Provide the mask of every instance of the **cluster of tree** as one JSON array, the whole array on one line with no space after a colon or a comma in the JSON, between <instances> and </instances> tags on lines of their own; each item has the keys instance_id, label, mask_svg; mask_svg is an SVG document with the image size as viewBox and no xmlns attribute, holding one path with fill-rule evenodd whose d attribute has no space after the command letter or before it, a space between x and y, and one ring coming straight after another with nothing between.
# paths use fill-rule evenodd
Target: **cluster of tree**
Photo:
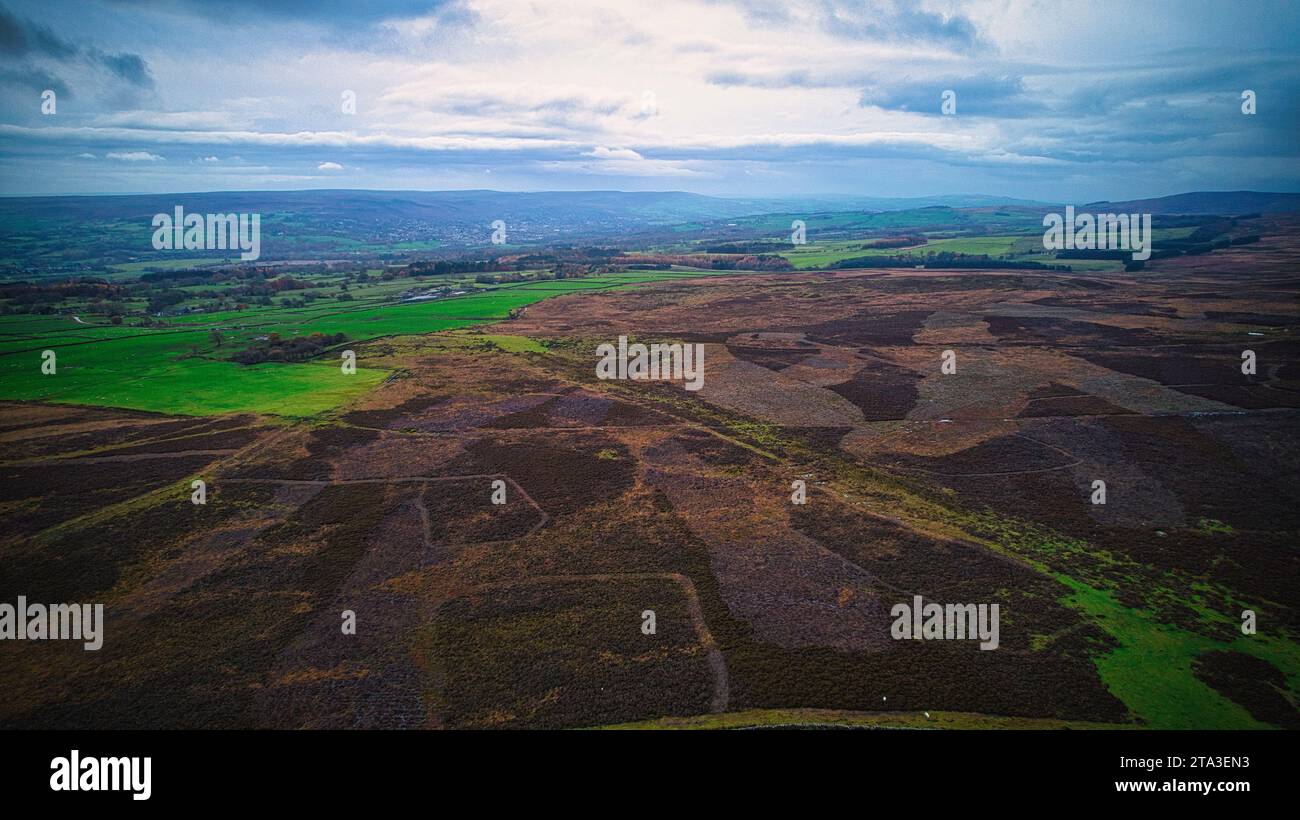
<instances>
[{"instance_id":1,"label":"cluster of tree","mask_svg":"<svg viewBox=\"0 0 1300 820\"><path fill-rule=\"evenodd\" d=\"M279 334L272 333L267 339L256 342L251 346L233 355L231 361L248 365L266 362L301 362L318 355L327 348L347 341L347 337L344 333L330 334L314 333L307 336L297 336L286 339L281 338ZM222 343L214 338L218 346Z\"/></svg>"},{"instance_id":2,"label":"cluster of tree","mask_svg":"<svg viewBox=\"0 0 1300 820\"><path fill-rule=\"evenodd\" d=\"M490 274L480 274L475 277L475 282L482 284L497 284L530 281L519 273L507 272L508 273Z\"/></svg>"},{"instance_id":3,"label":"cluster of tree","mask_svg":"<svg viewBox=\"0 0 1300 820\"><path fill-rule=\"evenodd\" d=\"M1193 244L1209 243L1228 232L1235 226L1236 220L1229 218L1211 220L1200 226L1183 240Z\"/></svg>"},{"instance_id":4,"label":"cluster of tree","mask_svg":"<svg viewBox=\"0 0 1300 820\"><path fill-rule=\"evenodd\" d=\"M555 279L563 279L580 278L598 272L604 272L615 268L609 266L569 263L561 263L555 265L552 273Z\"/></svg>"},{"instance_id":5,"label":"cluster of tree","mask_svg":"<svg viewBox=\"0 0 1300 820\"><path fill-rule=\"evenodd\" d=\"M766 241L739 241L707 246L702 251L711 254L756 254L775 253L790 249L791 245L788 241L784 242Z\"/></svg>"},{"instance_id":6,"label":"cluster of tree","mask_svg":"<svg viewBox=\"0 0 1300 820\"><path fill-rule=\"evenodd\" d=\"M517 269L523 269L505 265L495 258L479 260L430 260L413 262L399 271L398 276L440 276Z\"/></svg>"},{"instance_id":7,"label":"cluster of tree","mask_svg":"<svg viewBox=\"0 0 1300 820\"><path fill-rule=\"evenodd\" d=\"M882 249L908 247L912 247L927 244L928 240L925 236L921 236L899 235L901 236L889 237L880 239L869 242L861 246L862 249Z\"/></svg>"},{"instance_id":8,"label":"cluster of tree","mask_svg":"<svg viewBox=\"0 0 1300 820\"><path fill-rule=\"evenodd\" d=\"M281 299L279 304L284 307L293 307L297 308L306 306L306 305L322 297L314 291L305 291L298 298L288 297Z\"/></svg>"},{"instance_id":9,"label":"cluster of tree","mask_svg":"<svg viewBox=\"0 0 1300 820\"><path fill-rule=\"evenodd\" d=\"M557 263L552 271L539 271L529 276L525 276L517 272L504 272L492 274L480 274L475 277L475 282L482 284L498 284L555 279L559 280L584 277L589 275L624 270L622 266L604 265L590 265L566 263Z\"/></svg>"},{"instance_id":10,"label":"cluster of tree","mask_svg":"<svg viewBox=\"0 0 1300 820\"><path fill-rule=\"evenodd\" d=\"M1160 229L1168 229L1186 227L1198 227L1216 222L1226 218L1214 216L1179 214L1175 215L1153 214L1153 228Z\"/></svg>"},{"instance_id":11,"label":"cluster of tree","mask_svg":"<svg viewBox=\"0 0 1300 820\"><path fill-rule=\"evenodd\" d=\"M665 269L674 265L722 270L793 270L793 265L784 257L766 254L737 256L733 255L693 254L674 254L659 253L636 255L634 264L619 266L622 270L631 269Z\"/></svg>"},{"instance_id":12,"label":"cluster of tree","mask_svg":"<svg viewBox=\"0 0 1300 820\"><path fill-rule=\"evenodd\" d=\"M157 314L165 312L169 308L176 306L190 297L187 292L176 289L166 288L154 291L149 295L146 310L149 314Z\"/></svg>"},{"instance_id":13,"label":"cluster of tree","mask_svg":"<svg viewBox=\"0 0 1300 820\"><path fill-rule=\"evenodd\" d=\"M67 299L119 299L126 295L126 289L120 285L111 284L98 279L81 279L71 281L37 284L20 281L0 285L0 299L9 300L13 305L25 308L56 305Z\"/></svg>"},{"instance_id":14,"label":"cluster of tree","mask_svg":"<svg viewBox=\"0 0 1300 820\"><path fill-rule=\"evenodd\" d=\"M308 280L299 279L284 274L275 278L255 280L223 290L197 291L186 291L172 286L176 280L167 281L159 287L154 279L154 286L146 288L144 294L148 301L147 311L152 314L160 313L177 304L190 299L200 299L217 300L224 304L256 304L270 307L272 296L288 292L302 292L300 299L285 299L284 303L299 306L320 297L312 289L316 285Z\"/></svg>"},{"instance_id":15,"label":"cluster of tree","mask_svg":"<svg viewBox=\"0 0 1300 820\"><path fill-rule=\"evenodd\" d=\"M714 257L710 262L711 269L718 270L757 270L770 271L793 270L794 266L789 260L781 256L772 254L759 254L728 258L720 258Z\"/></svg>"},{"instance_id":16,"label":"cluster of tree","mask_svg":"<svg viewBox=\"0 0 1300 820\"><path fill-rule=\"evenodd\" d=\"M274 292L312 287L311 281L296 278L287 274L279 274L275 269L262 267L245 267L241 268L212 270L192 269L144 273L139 276L140 284L167 287L192 287L198 285L218 285L233 282L245 283L230 289L235 292L252 293Z\"/></svg>"},{"instance_id":17,"label":"cluster of tree","mask_svg":"<svg viewBox=\"0 0 1300 820\"><path fill-rule=\"evenodd\" d=\"M473 258L426 260L413 262L398 271L397 276L443 276L463 274L488 274L502 272L514 272L547 267L557 270L565 270L569 276L595 271L611 264L624 254L621 250L593 247L568 248L560 247L542 253L533 253L477 259Z\"/></svg>"},{"instance_id":18,"label":"cluster of tree","mask_svg":"<svg viewBox=\"0 0 1300 820\"><path fill-rule=\"evenodd\" d=\"M1226 236L1237 224L1236 218L1220 217L1208 219L1196 217L1196 229L1186 237L1162 239L1159 248L1154 249L1150 256L1150 260L1169 258L1186 255L1199 255L1226 248L1232 245L1259 241L1259 235L1244 236L1233 238ZM1130 272L1142 270L1145 266L1145 260L1131 260L1129 251L1084 251L1075 250L1058 252L1057 258L1115 259L1125 261L1125 270Z\"/></svg>"},{"instance_id":19,"label":"cluster of tree","mask_svg":"<svg viewBox=\"0 0 1300 820\"><path fill-rule=\"evenodd\" d=\"M163 283L175 286L189 286L205 284L216 284L239 280L262 280L275 278L278 274L275 268L263 266L244 265L235 267L205 268L190 268L148 271L139 275L139 280L144 283Z\"/></svg>"},{"instance_id":20,"label":"cluster of tree","mask_svg":"<svg viewBox=\"0 0 1300 820\"><path fill-rule=\"evenodd\" d=\"M1149 260L1163 259L1186 255L1199 255L1233 246L1251 244L1260 241L1260 235L1252 234L1233 237L1224 236L1223 232L1232 228L1236 220L1223 219L1202 225L1186 237L1161 240L1160 247L1153 250ZM1056 252L1057 259L1098 259L1124 262L1126 271L1132 272L1144 269L1146 261L1131 259L1132 252L1126 250L1072 249Z\"/></svg>"},{"instance_id":21,"label":"cluster of tree","mask_svg":"<svg viewBox=\"0 0 1300 820\"><path fill-rule=\"evenodd\" d=\"M1227 237L1221 237L1212 241L1194 241L1191 236L1181 239L1175 239L1163 240L1160 247L1152 252L1151 260L1175 257L1183 255L1199 255L1226 248L1233 244L1233 240ZM1252 241L1259 241L1257 237Z\"/></svg>"},{"instance_id":22,"label":"cluster of tree","mask_svg":"<svg viewBox=\"0 0 1300 820\"><path fill-rule=\"evenodd\" d=\"M1080 249L1076 248L1056 251L1056 259L1105 260L1118 261L1131 260L1133 251L1121 249Z\"/></svg>"},{"instance_id":23,"label":"cluster of tree","mask_svg":"<svg viewBox=\"0 0 1300 820\"><path fill-rule=\"evenodd\" d=\"M57 311L54 305L49 303L35 304L7 304L0 308L0 314L22 314L51 315L56 313Z\"/></svg>"},{"instance_id":24,"label":"cluster of tree","mask_svg":"<svg viewBox=\"0 0 1300 820\"><path fill-rule=\"evenodd\" d=\"M625 255L621 250L598 247L555 247L544 253L533 253L503 258L502 262L511 263L527 268L532 268L567 263L594 265L607 264Z\"/></svg>"}]
</instances>

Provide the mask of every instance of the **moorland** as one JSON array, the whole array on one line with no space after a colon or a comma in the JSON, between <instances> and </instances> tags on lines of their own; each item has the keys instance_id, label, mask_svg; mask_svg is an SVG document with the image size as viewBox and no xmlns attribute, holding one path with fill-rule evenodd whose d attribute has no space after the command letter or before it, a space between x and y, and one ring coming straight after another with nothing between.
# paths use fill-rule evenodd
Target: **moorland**
<instances>
[{"instance_id":1,"label":"moorland","mask_svg":"<svg viewBox=\"0 0 1300 820\"><path fill-rule=\"evenodd\" d=\"M122 203L101 203L107 222L93 242L78 243L38 208L5 222L6 269L0 295L0 599L105 603L105 645L95 653L61 642L0 642L0 727L394 728L821 725L941 727L1296 728L1300 690L1300 482L1299 217L1275 197L1153 201L1155 250L1149 261L1043 250L1040 205L957 201L801 213L798 202L766 206L658 198L623 222L582 209L559 218L577 240L563 245L526 231L495 247L473 209L462 232L339 243L320 212L268 224L264 261L149 253L145 217L111 224ZM890 640L890 607L913 597L1000 605L1001 645ZM596 379L597 347L624 335L643 342L696 342L706 349L704 387ZM806 221L808 244L790 244L792 220ZM206 484L206 504L192 504L193 481ZM342 612L355 613L356 634L340 631ZM804 482L807 503L791 503L793 483ZM1092 503L1096 480L1107 484L1106 504Z\"/></svg>"}]
</instances>

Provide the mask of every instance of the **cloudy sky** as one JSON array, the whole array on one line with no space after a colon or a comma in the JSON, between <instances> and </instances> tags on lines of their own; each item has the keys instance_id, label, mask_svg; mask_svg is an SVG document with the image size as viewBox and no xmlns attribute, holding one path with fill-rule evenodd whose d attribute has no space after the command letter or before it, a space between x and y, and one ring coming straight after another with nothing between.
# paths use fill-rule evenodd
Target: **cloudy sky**
<instances>
[{"instance_id":1,"label":"cloudy sky","mask_svg":"<svg viewBox=\"0 0 1300 820\"><path fill-rule=\"evenodd\" d=\"M1161 195L1192 190L1299 190L1300 5L1290 2L969 0L445 0L438 2L323 0L83 0L79 2L0 0L0 192L6 195L322 188L558 190L571 189L686 190L718 195L771 196L824 193L896 196L979 193L1070 202ZM1241 113L1245 88L1256 92L1257 114ZM956 114L940 110L946 90L955 91ZM54 91L55 113L42 113L42 94Z\"/></svg>"}]
</instances>

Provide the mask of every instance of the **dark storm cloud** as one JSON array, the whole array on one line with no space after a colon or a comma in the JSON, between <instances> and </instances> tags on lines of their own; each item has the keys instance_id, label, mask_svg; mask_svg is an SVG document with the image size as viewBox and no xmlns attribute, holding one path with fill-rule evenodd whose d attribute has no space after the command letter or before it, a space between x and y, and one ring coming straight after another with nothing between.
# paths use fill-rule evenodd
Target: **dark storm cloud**
<instances>
[{"instance_id":1,"label":"dark storm cloud","mask_svg":"<svg viewBox=\"0 0 1300 820\"><path fill-rule=\"evenodd\" d=\"M46 27L18 17L10 12L5 6L0 5L0 55L11 61L17 58L44 58L60 62L85 61L123 81L140 88L153 88L154 82L146 62L140 55L132 53L110 53L93 46L80 46L62 38ZM23 73L33 73L33 69L24 69Z\"/></svg>"},{"instance_id":2,"label":"dark storm cloud","mask_svg":"<svg viewBox=\"0 0 1300 820\"><path fill-rule=\"evenodd\" d=\"M395 55L412 48L441 49L464 40L466 32L480 22L479 16L470 8L467 0L106 0L112 7L143 14L163 10L178 16L200 19L208 24L246 26L251 24L269 29L293 26L313 31L312 37L332 47L352 51ZM428 17L436 22L414 46L384 22Z\"/></svg>"},{"instance_id":3,"label":"dark storm cloud","mask_svg":"<svg viewBox=\"0 0 1300 820\"><path fill-rule=\"evenodd\" d=\"M985 46L970 18L956 14L947 16L918 9L907 3L882 3L859 0L823 0L819 5L821 25L826 32L840 37L888 41L922 41L944 45L957 51L971 51Z\"/></svg>"},{"instance_id":4,"label":"dark storm cloud","mask_svg":"<svg viewBox=\"0 0 1300 820\"><path fill-rule=\"evenodd\" d=\"M71 96L67 85L58 77L41 69L26 65L0 67L0 84L7 87L39 92L48 89L55 91L60 97L70 98Z\"/></svg>"},{"instance_id":5,"label":"dark storm cloud","mask_svg":"<svg viewBox=\"0 0 1300 820\"><path fill-rule=\"evenodd\" d=\"M408 18L436 14L442 17L473 16L458 0L353 0L114 0L115 4L145 10L161 8L204 17L229 20L253 17L303 21L316 25L350 25L378 23L384 20Z\"/></svg>"},{"instance_id":6,"label":"dark storm cloud","mask_svg":"<svg viewBox=\"0 0 1300 820\"><path fill-rule=\"evenodd\" d=\"M93 49L88 52L103 66L116 76L125 81L140 87L149 87L153 85L153 80L146 62L140 55L128 53L110 54L102 52L97 49Z\"/></svg>"},{"instance_id":7,"label":"dark storm cloud","mask_svg":"<svg viewBox=\"0 0 1300 820\"><path fill-rule=\"evenodd\" d=\"M1240 57L1230 61L1215 60L1207 62L1203 58L1194 64L1165 66L1154 69L1136 68L1132 70L1110 73L1084 85L1069 95L1061 105L1062 112L1068 114L1109 114L1138 100L1175 98L1179 96L1236 93L1246 89L1274 88L1279 92L1274 99L1280 103L1294 96L1292 91L1300 79L1300 69L1295 60L1260 54Z\"/></svg>"},{"instance_id":8,"label":"dark storm cloud","mask_svg":"<svg viewBox=\"0 0 1300 820\"><path fill-rule=\"evenodd\" d=\"M60 38L45 27L20 19L14 15L4 6L0 4L0 54L24 56L33 53L47 56L57 59L67 59L77 56L78 49Z\"/></svg>"},{"instance_id":9,"label":"dark storm cloud","mask_svg":"<svg viewBox=\"0 0 1300 820\"><path fill-rule=\"evenodd\" d=\"M922 10L906 0L817 0L804 6L824 32L840 38L889 42L921 42L938 45L960 52L982 50L988 46L971 20L962 14L945 15ZM795 18L787 5L777 0L729 0L741 9L751 23L771 27L791 24Z\"/></svg>"}]
</instances>

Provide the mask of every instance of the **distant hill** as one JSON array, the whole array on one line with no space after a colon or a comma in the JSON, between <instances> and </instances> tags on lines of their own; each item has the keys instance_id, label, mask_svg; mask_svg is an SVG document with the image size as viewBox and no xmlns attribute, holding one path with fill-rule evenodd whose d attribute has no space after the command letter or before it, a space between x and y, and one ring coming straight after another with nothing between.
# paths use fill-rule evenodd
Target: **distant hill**
<instances>
[{"instance_id":1,"label":"distant hill","mask_svg":"<svg viewBox=\"0 0 1300 820\"><path fill-rule=\"evenodd\" d=\"M549 243L602 243L633 233L701 220L725 219L753 213L755 204L680 192L635 192L601 191L519 193L484 190L423 192L419 191L311 190L303 191L178 193L119 196L0 197L0 246L5 247L9 265L0 265L0 279L48 273L108 273L111 266L232 256L201 251L154 250L151 243L154 214L172 214L178 206L188 214L259 214L262 234L261 260L312 260L369 257L397 263L414 254L489 246L497 219L506 224L506 241L513 246Z\"/></svg>"},{"instance_id":2,"label":"distant hill","mask_svg":"<svg viewBox=\"0 0 1300 820\"><path fill-rule=\"evenodd\" d=\"M263 192L220 192L98 196L0 197L0 245L7 251L0 263L0 279L67 274L100 274L196 260L221 263L237 254L199 250L154 250L152 216L182 207L189 214L260 213L262 260L368 260L373 264L396 264L431 254L454 255L470 249L489 249L496 219L507 223L505 249L552 244L650 246L688 241L745 242L787 235L796 219L821 240L864 238L930 232L976 235L1032 233L1041 229L1042 213L1061 210L1062 205L975 194L912 198L830 195L759 198L723 198L683 192L558 191L554 192L308 190ZM1300 194L1244 192L1196 192L1127 202L1097 202L1080 208L1092 212L1147 212L1159 215L1232 215L1257 212L1300 211Z\"/></svg>"},{"instance_id":3,"label":"distant hill","mask_svg":"<svg viewBox=\"0 0 1300 820\"><path fill-rule=\"evenodd\" d=\"M489 190L442 191L322 190L250 192L217 192L97 196L27 197L0 198L0 217L10 214L39 219L109 220L151 218L154 213L171 212L178 204L190 212L236 212L283 213L319 219L333 217L361 223L395 219L475 224L501 219L509 221L569 221L580 224L598 220L627 220L658 224L754 213L755 201L725 199L684 192L575 191L571 192L505 192Z\"/></svg>"},{"instance_id":4,"label":"distant hill","mask_svg":"<svg viewBox=\"0 0 1300 820\"><path fill-rule=\"evenodd\" d=\"M0 218L70 221L148 220L153 214L172 211L177 204L192 212L257 212L366 225L407 221L475 225L494 221L545 223L548 228L580 229L587 234L599 234L602 227L617 231L632 225L648 226L768 214L863 211L888 212L938 207L961 208L1013 207L1039 210L1060 204L976 194L899 198L846 195L820 195L762 198L723 198L683 192L567 191L537 192L507 192L488 190L442 191L386 191L327 189L319 190L256 192L215 192L102 196L0 197ZM1300 194L1240 191L1236 192L1197 192L1140 200L1089 203L1088 208L1149 212L1155 214L1236 214L1252 212L1300 210Z\"/></svg>"},{"instance_id":5,"label":"distant hill","mask_svg":"<svg viewBox=\"0 0 1300 820\"><path fill-rule=\"evenodd\" d=\"M1205 214L1223 215L1227 216L1261 212L1287 212L1300 211L1300 194L1245 191L1225 192L1194 192L1155 198L1115 202L1106 201L1090 203L1086 206L1089 210L1104 212L1132 212L1164 215Z\"/></svg>"},{"instance_id":6,"label":"distant hill","mask_svg":"<svg viewBox=\"0 0 1300 820\"><path fill-rule=\"evenodd\" d=\"M880 211L900 211L931 207L974 208L1008 206L1038 208L1050 204L1033 200L978 194L954 194L922 197L885 197L851 196L809 197L811 202L822 206L813 210L837 210L856 209Z\"/></svg>"}]
</instances>

